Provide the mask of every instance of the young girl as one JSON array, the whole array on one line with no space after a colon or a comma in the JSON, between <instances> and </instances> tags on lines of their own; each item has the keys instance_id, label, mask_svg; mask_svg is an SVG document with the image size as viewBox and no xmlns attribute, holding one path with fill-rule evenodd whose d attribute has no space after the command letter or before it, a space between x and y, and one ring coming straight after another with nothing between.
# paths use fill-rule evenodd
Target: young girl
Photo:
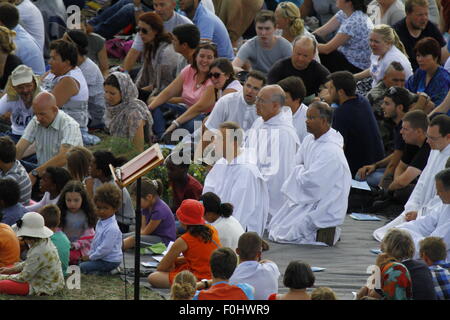
<instances>
[{"instance_id":1,"label":"young girl","mask_svg":"<svg viewBox=\"0 0 450 320\"><path fill-rule=\"evenodd\" d=\"M232 248L234 251L238 245L239 237L245 232L238 220L231 216L233 211L233 206L229 203L222 203L219 197L215 194L211 192L207 192L200 197L200 200L203 204L205 208L205 220L217 229L222 246Z\"/></svg>"},{"instance_id":2,"label":"young girl","mask_svg":"<svg viewBox=\"0 0 450 320\"><path fill-rule=\"evenodd\" d=\"M188 231L176 240L168 252L161 261L156 272L152 273L148 278L151 285L160 288L170 288L174 278L178 273L184 270L190 270L197 278L197 280L212 278L209 260L212 252L221 246L217 231L213 226L205 225L204 217L204 207L198 200L188 199L183 201L176 213L182 227ZM183 257L179 257L180 253L183 253Z\"/></svg>"},{"instance_id":3,"label":"young girl","mask_svg":"<svg viewBox=\"0 0 450 320\"><path fill-rule=\"evenodd\" d=\"M109 166L109 163L115 167L121 166L128 161L124 158L116 158L110 151L97 151L93 153L93 159L90 168L90 176L85 181L86 189L90 197L93 198L95 192L98 187L106 183L110 183L115 185ZM120 230L124 233L129 232L130 225L134 225L135 221L134 222L135 213L128 190L125 188L121 190L122 195L122 204L117 212L117 220Z\"/></svg>"},{"instance_id":4,"label":"young girl","mask_svg":"<svg viewBox=\"0 0 450 320\"><path fill-rule=\"evenodd\" d=\"M40 181L40 191L44 192L44 196L39 202L25 207L29 213L30 211L37 212L44 206L48 204L55 204L58 202L60 193L66 184L71 178L70 173L66 169L58 167L47 167Z\"/></svg>"},{"instance_id":5,"label":"young girl","mask_svg":"<svg viewBox=\"0 0 450 320\"><path fill-rule=\"evenodd\" d=\"M170 296L170 300L192 300L196 292L196 284L197 280L195 276L188 270L184 270L176 275L173 282L171 289Z\"/></svg>"},{"instance_id":6,"label":"young girl","mask_svg":"<svg viewBox=\"0 0 450 320\"><path fill-rule=\"evenodd\" d=\"M63 289L65 284L60 261L56 247L52 243L49 238L54 233L44 225L44 218L38 213L34 212L30 212L25 214L13 228L17 229L17 236L22 238L29 248L26 260L8 268L0 268L0 294L21 295L52 295Z\"/></svg>"},{"instance_id":7,"label":"young girl","mask_svg":"<svg viewBox=\"0 0 450 320\"><path fill-rule=\"evenodd\" d=\"M141 235L141 241L147 243L153 244L163 242L167 245L171 241L176 241L176 233L175 220L171 210L165 202L160 197L163 190L163 186L161 180L152 180L143 176L141 184L141 212L142 216ZM134 247L135 243L135 238L134 233L124 234L124 240L123 249L126 250ZM133 185L133 195L136 191L136 185Z\"/></svg>"},{"instance_id":8,"label":"young girl","mask_svg":"<svg viewBox=\"0 0 450 320\"><path fill-rule=\"evenodd\" d=\"M67 167L73 179L83 182L85 178L89 177L89 168L93 158L92 152L88 149L84 147L80 146L75 146L70 149L67 154Z\"/></svg>"},{"instance_id":9,"label":"young girl","mask_svg":"<svg viewBox=\"0 0 450 320\"><path fill-rule=\"evenodd\" d=\"M96 207L96 214L99 219L96 226L96 234L89 254L82 257L83 262L80 265L81 272L86 274L95 273L108 273L119 266L123 258L122 247L122 234L118 226L115 215L121 203L121 192L118 187L112 184L105 184L97 189L94 199Z\"/></svg>"},{"instance_id":10,"label":"young girl","mask_svg":"<svg viewBox=\"0 0 450 320\"><path fill-rule=\"evenodd\" d=\"M92 201L88 196L86 190L80 181L73 180L68 182L62 191L58 204L61 211L61 229L67 236L71 242L70 259L69 264L78 264L81 256L87 255L91 247L91 243L95 233L94 229L96 222L95 210Z\"/></svg>"}]
</instances>

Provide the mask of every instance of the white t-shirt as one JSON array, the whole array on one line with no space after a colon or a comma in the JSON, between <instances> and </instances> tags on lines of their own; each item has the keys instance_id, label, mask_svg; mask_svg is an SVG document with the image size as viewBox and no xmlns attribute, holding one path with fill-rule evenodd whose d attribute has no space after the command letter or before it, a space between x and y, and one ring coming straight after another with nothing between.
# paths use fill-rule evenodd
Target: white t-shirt
<instances>
[{"instance_id":1,"label":"white t-shirt","mask_svg":"<svg viewBox=\"0 0 450 320\"><path fill-rule=\"evenodd\" d=\"M215 227L218 232L219 237L222 247L228 247L234 250L236 249L238 245L239 237L245 232L239 221L232 216L227 218L221 217L214 221L211 225Z\"/></svg>"},{"instance_id":2,"label":"white t-shirt","mask_svg":"<svg viewBox=\"0 0 450 320\"><path fill-rule=\"evenodd\" d=\"M385 13L383 17L381 17L381 12L380 7L377 1L373 0L368 6L367 13L371 19L374 25L382 24L386 24L392 26L399 21L405 17L405 7L401 0L396 0L388 9Z\"/></svg>"},{"instance_id":3,"label":"white t-shirt","mask_svg":"<svg viewBox=\"0 0 450 320\"><path fill-rule=\"evenodd\" d=\"M306 123L306 115L308 108L305 104L302 103L299 109L293 115L293 124L299 138L300 142L303 142L304 137L310 133L307 132Z\"/></svg>"},{"instance_id":4,"label":"white t-shirt","mask_svg":"<svg viewBox=\"0 0 450 320\"><path fill-rule=\"evenodd\" d=\"M186 24L193 24L193 22L187 17L180 14L176 12L174 12L173 16L168 20L163 23L165 32L172 32L175 27L179 25ZM144 51L144 44L141 37L139 33L136 33L133 43L132 48L140 52Z\"/></svg>"},{"instance_id":5,"label":"white t-shirt","mask_svg":"<svg viewBox=\"0 0 450 320\"><path fill-rule=\"evenodd\" d=\"M238 80L235 80L228 84L228 85L224 90L230 89L234 89L236 91L242 91L242 87L243 88L241 84ZM223 95L223 90L219 90L218 93L218 99L220 99Z\"/></svg>"},{"instance_id":6,"label":"white t-shirt","mask_svg":"<svg viewBox=\"0 0 450 320\"><path fill-rule=\"evenodd\" d=\"M23 0L17 7L19 14L20 20L19 22L22 26L36 41L42 53L44 48L45 42L45 29L43 17L41 11L29 0Z\"/></svg>"},{"instance_id":7,"label":"white t-shirt","mask_svg":"<svg viewBox=\"0 0 450 320\"><path fill-rule=\"evenodd\" d=\"M371 61L370 72L373 79L372 86L373 87L381 80L383 79L386 70L390 64L394 61L399 62L403 67L405 71L406 79L413 75L413 71L409 60L398 48L393 45L389 51L385 54L383 58L379 60L379 56L371 55Z\"/></svg>"},{"instance_id":8,"label":"white t-shirt","mask_svg":"<svg viewBox=\"0 0 450 320\"><path fill-rule=\"evenodd\" d=\"M218 100L207 120L205 124L209 130L218 129L220 124L227 121L237 122L244 131L248 130L258 116L256 113L256 108L254 104L250 105L245 102L242 91L238 91L226 95Z\"/></svg>"},{"instance_id":9,"label":"white t-shirt","mask_svg":"<svg viewBox=\"0 0 450 320\"><path fill-rule=\"evenodd\" d=\"M11 111L11 130L13 134L22 136L24 132L27 125L33 117L34 114L31 105L28 109L25 105L22 99L20 98L14 101L8 101L6 93L0 100L0 115L4 114Z\"/></svg>"}]
</instances>

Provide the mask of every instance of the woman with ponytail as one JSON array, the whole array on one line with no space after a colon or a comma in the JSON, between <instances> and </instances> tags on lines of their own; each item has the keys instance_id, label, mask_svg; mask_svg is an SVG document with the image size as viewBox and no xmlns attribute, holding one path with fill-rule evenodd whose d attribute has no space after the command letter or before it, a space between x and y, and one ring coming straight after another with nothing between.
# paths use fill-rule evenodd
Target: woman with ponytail
<instances>
[{"instance_id":1,"label":"woman with ponytail","mask_svg":"<svg viewBox=\"0 0 450 320\"><path fill-rule=\"evenodd\" d=\"M207 192L200 197L200 200L205 208L205 213L204 217L206 221L217 229L222 246L232 248L233 250L237 249L239 237L245 232L239 221L232 216L233 208L232 204L228 203L221 203L221 199L213 192Z\"/></svg>"},{"instance_id":2,"label":"woman with ponytail","mask_svg":"<svg viewBox=\"0 0 450 320\"><path fill-rule=\"evenodd\" d=\"M143 177L141 183L141 192L140 199L142 219L141 228L141 246L150 245L162 242L167 245L172 241L176 241L176 231L174 215L169 207L160 197L163 191L163 185L160 179L152 180L147 177ZM135 243L135 232L127 234L124 234L123 251L134 247ZM136 195L136 183L131 188L131 194Z\"/></svg>"},{"instance_id":3,"label":"woman with ponytail","mask_svg":"<svg viewBox=\"0 0 450 320\"><path fill-rule=\"evenodd\" d=\"M109 165L110 164L114 167L118 167L126 163L128 160L122 157L116 158L110 151L100 151L93 152L93 158L90 167L90 177L86 178L84 182L89 196L93 200L96 189L105 183L115 184ZM126 188L122 188L122 205L118 211L116 217L119 227L122 232L129 232L129 226L134 224L134 219L135 213L132 205L131 198Z\"/></svg>"},{"instance_id":4,"label":"woman with ponytail","mask_svg":"<svg viewBox=\"0 0 450 320\"><path fill-rule=\"evenodd\" d=\"M371 77L372 81L371 85L373 87L384 78L384 74L389 65L394 61L399 62L404 68L407 80L413 73L412 68L404 46L394 29L388 25L382 24L374 27L369 36L369 44L372 52L371 57L371 64L369 68L361 72L354 75L356 80L359 80Z\"/></svg>"},{"instance_id":5,"label":"woman with ponytail","mask_svg":"<svg viewBox=\"0 0 450 320\"><path fill-rule=\"evenodd\" d=\"M170 288L174 281L175 276L182 271L187 270L193 273L199 282L202 279L212 279L210 264L210 257L213 251L222 246L217 231L213 226L205 224L204 215L205 209L201 202L192 199L188 199L183 201L176 213L178 220L186 232L177 239L173 244L158 266L157 271L152 273L148 278L149 282L153 287L162 288Z\"/></svg>"},{"instance_id":6,"label":"woman with ponytail","mask_svg":"<svg viewBox=\"0 0 450 320\"><path fill-rule=\"evenodd\" d=\"M19 65L23 64L22 63L21 59L12 53L16 49L13 39L15 36L15 32L3 26L0 26L0 86L0 90L4 90L9 77L14 69Z\"/></svg>"}]
</instances>

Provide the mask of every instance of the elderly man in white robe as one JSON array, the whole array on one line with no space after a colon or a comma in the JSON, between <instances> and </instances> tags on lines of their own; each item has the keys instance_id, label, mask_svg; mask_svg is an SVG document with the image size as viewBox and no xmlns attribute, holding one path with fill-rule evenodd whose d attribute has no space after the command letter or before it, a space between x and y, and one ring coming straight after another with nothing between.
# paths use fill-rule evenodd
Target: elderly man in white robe
<instances>
[{"instance_id":1,"label":"elderly man in white robe","mask_svg":"<svg viewBox=\"0 0 450 320\"><path fill-rule=\"evenodd\" d=\"M257 164L262 174L266 180L269 191L269 220L271 219L271 215L275 214L284 203L280 191L281 187L295 166L295 155L300 146L300 142L293 124L292 112L289 107L284 107L286 98L284 91L279 85L271 85L262 88L258 94L256 101L256 109L259 116L248 131L246 136L245 145L251 152L257 156Z\"/></svg>"},{"instance_id":2,"label":"elderly man in white robe","mask_svg":"<svg viewBox=\"0 0 450 320\"><path fill-rule=\"evenodd\" d=\"M306 136L297 155L297 165L280 190L284 196L285 203L275 215L269 225L269 239L276 242L284 243L326 245L333 246L339 238L341 230L338 226L342 224L346 215L349 194L351 186L351 173L343 149L343 136L338 132L331 128L332 110L325 102L314 102L308 107L306 125L308 130L312 135Z\"/></svg>"},{"instance_id":3,"label":"elderly man in white robe","mask_svg":"<svg viewBox=\"0 0 450 320\"><path fill-rule=\"evenodd\" d=\"M215 152L222 156L214 165L206 177L204 184L203 193L212 192L218 195L223 203L231 203L233 206L233 215L241 224L244 230L256 232L262 237L267 221L269 209L269 197L266 182L256 164L256 158L241 146L244 133L237 123L231 122L226 122L220 125L220 130L216 135L214 140Z\"/></svg>"},{"instance_id":4,"label":"elderly man in white robe","mask_svg":"<svg viewBox=\"0 0 450 320\"><path fill-rule=\"evenodd\" d=\"M426 166L422 172L418 181L410 197L405 205L404 210L399 216L385 226L377 229L373 232L373 236L377 241L381 241L388 230L397 226L402 223L414 220L419 217L427 215L430 210L437 202L434 178L437 173L444 169L447 160L450 156L450 117L446 115L438 115L430 123L427 130L427 142L429 143L431 150Z\"/></svg>"},{"instance_id":5,"label":"elderly man in white robe","mask_svg":"<svg viewBox=\"0 0 450 320\"><path fill-rule=\"evenodd\" d=\"M450 169L447 168L436 175L435 178L436 190L440 201L432 207L427 215L411 221L400 224L395 228L403 229L409 232L414 241L416 250L415 257L416 259L420 258L419 249L420 247L419 242L426 237L439 237L443 239L446 244L449 253L450 249ZM447 262L450 262L450 254L447 255Z\"/></svg>"}]
</instances>

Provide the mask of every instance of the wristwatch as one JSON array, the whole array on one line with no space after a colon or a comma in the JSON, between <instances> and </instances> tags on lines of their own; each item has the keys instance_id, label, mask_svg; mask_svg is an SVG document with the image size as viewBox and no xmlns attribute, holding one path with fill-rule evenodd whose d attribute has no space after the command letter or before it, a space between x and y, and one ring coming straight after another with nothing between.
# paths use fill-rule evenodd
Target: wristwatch
<instances>
[{"instance_id":1,"label":"wristwatch","mask_svg":"<svg viewBox=\"0 0 450 320\"><path fill-rule=\"evenodd\" d=\"M144 10L142 8L142 6L137 6L139 7L135 6L134 7L134 11L136 12Z\"/></svg>"},{"instance_id":2,"label":"wristwatch","mask_svg":"<svg viewBox=\"0 0 450 320\"><path fill-rule=\"evenodd\" d=\"M202 279L201 281L204 285L204 289L207 289L209 286L209 280L207 279Z\"/></svg>"},{"instance_id":3,"label":"wristwatch","mask_svg":"<svg viewBox=\"0 0 450 320\"><path fill-rule=\"evenodd\" d=\"M31 173L34 177L38 177L39 175L37 169L33 169L31 172Z\"/></svg>"}]
</instances>

